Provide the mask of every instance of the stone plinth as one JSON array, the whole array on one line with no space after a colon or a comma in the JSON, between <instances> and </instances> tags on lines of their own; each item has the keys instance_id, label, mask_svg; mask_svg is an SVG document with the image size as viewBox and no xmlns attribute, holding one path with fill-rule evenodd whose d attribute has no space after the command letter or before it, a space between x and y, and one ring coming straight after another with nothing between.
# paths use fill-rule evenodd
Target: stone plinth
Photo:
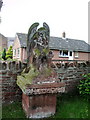
<instances>
[{"instance_id":1,"label":"stone plinth","mask_svg":"<svg viewBox=\"0 0 90 120\"><path fill-rule=\"evenodd\" d=\"M27 118L43 118L48 117L55 114L56 110L56 93L65 92L65 84L63 83L45 83L47 84L42 84L38 85L38 84L27 85L26 88L25 93L22 94L22 106L26 114Z\"/></svg>"},{"instance_id":2,"label":"stone plinth","mask_svg":"<svg viewBox=\"0 0 90 120\"><path fill-rule=\"evenodd\" d=\"M22 96L22 105L28 119L29 118L41 118L48 117L55 114L56 108L56 95L49 94L45 95L40 95L32 96L28 96L23 93Z\"/></svg>"}]
</instances>

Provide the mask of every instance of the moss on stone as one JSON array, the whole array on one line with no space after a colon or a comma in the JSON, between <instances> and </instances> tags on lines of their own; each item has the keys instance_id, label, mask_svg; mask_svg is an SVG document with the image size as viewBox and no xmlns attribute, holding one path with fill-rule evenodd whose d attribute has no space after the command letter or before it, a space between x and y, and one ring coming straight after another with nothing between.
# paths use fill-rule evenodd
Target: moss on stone
<instances>
[{"instance_id":1,"label":"moss on stone","mask_svg":"<svg viewBox=\"0 0 90 120\"><path fill-rule=\"evenodd\" d=\"M33 79L38 76L39 72L38 69L37 71L33 65L30 65L30 69L28 73L26 73L22 72L20 76L17 76L17 84L21 89L24 93L25 90L25 86L28 84L32 84Z\"/></svg>"},{"instance_id":2,"label":"moss on stone","mask_svg":"<svg viewBox=\"0 0 90 120\"><path fill-rule=\"evenodd\" d=\"M37 57L38 56L39 56L41 52L40 51L37 47L34 51Z\"/></svg>"},{"instance_id":3,"label":"moss on stone","mask_svg":"<svg viewBox=\"0 0 90 120\"><path fill-rule=\"evenodd\" d=\"M53 72L54 71L50 68L47 67L43 68L43 70L39 73L39 77L40 75L43 76L43 78L49 77Z\"/></svg>"},{"instance_id":4,"label":"moss on stone","mask_svg":"<svg viewBox=\"0 0 90 120\"><path fill-rule=\"evenodd\" d=\"M50 68L46 67L44 67L42 71L37 70L32 64L31 64L29 68L30 69L28 73L27 72L26 74L24 69L20 76L17 76L17 84L25 94L26 85L28 84L32 84L34 82L32 81L36 79L35 78L39 76L43 76L43 78L50 76L53 72L54 71Z\"/></svg>"},{"instance_id":5,"label":"moss on stone","mask_svg":"<svg viewBox=\"0 0 90 120\"><path fill-rule=\"evenodd\" d=\"M49 52L49 49L48 48L44 48L43 51L45 54L46 56Z\"/></svg>"}]
</instances>

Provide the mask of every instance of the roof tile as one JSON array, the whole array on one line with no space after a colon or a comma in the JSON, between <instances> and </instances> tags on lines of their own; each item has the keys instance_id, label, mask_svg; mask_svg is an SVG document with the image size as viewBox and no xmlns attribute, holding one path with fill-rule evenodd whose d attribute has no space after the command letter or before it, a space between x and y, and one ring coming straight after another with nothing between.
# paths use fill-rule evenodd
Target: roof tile
<instances>
[{"instance_id":1,"label":"roof tile","mask_svg":"<svg viewBox=\"0 0 90 120\"><path fill-rule=\"evenodd\" d=\"M81 51L84 52L90 52L90 45L85 42L86 41L81 40L71 39L69 38L63 39L59 37L50 37L49 46L50 49L65 50ZM27 47L27 34L21 33L17 33L17 35L20 41L21 47Z\"/></svg>"}]
</instances>

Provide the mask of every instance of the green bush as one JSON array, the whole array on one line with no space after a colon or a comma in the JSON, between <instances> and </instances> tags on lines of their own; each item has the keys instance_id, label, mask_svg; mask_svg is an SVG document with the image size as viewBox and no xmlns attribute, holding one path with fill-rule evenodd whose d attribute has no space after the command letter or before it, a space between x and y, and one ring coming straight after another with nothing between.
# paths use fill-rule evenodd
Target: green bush
<instances>
[{"instance_id":1,"label":"green bush","mask_svg":"<svg viewBox=\"0 0 90 120\"><path fill-rule=\"evenodd\" d=\"M85 79L80 80L80 83L78 87L79 91L80 94L83 95L90 95L90 73L83 75L83 78Z\"/></svg>"},{"instance_id":2,"label":"green bush","mask_svg":"<svg viewBox=\"0 0 90 120\"><path fill-rule=\"evenodd\" d=\"M0 60L2 60L2 52L0 50Z\"/></svg>"},{"instance_id":3,"label":"green bush","mask_svg":"<svg viewBox=\"0 0 90 120\"><path fill-rule=\"evenodd\" d=\"M12 59L13 57L13 52L12 47L11 45L6 53L6 59Z\"/></svg>"},{"instance_id":4,"label":"green bush","mask_svg":"<svg viewBox=\"0 0 90 120\"><path fill-rule=\"evenodd\" d=\"M6 59L6 50L5 47L2 53L2 57L5 61Z\"/></svg>"}]
</instances>

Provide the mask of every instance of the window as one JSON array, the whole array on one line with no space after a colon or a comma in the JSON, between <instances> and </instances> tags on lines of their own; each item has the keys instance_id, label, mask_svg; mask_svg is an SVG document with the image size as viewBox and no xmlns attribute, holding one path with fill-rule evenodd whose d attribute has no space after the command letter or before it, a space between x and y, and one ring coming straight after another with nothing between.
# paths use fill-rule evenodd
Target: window
<instances>
[{"instance_id":1,"label":"window","mask_svg":"<svg viewBox=\"0 0 90 120\"><path fill-rule=\"evenodd\" d=\"M68 57L68 50L60 50L60 56L63 57Z\"/></svg>"},{"instance_id":2,"label":"window","mask_svg":"<svg viewBox=\"0 0 90 120\"><path fill-rule=\"evenodd\" d=\"M17 57L20 57L20 48L17 48Z\"/></svg>"},{"instance_id":3,"label":"window","mask_svg":"<svg viewBox=\"0 0 90 120\"><path fill-rule=\"evenodd\" d=\"M63 56L68 56L68 51L66 50L63 51Z\"/></svg>"},{"instance_id":4,"label":"window","mask_svg":"<svg viewBox=\"0 0 90 120\"><path fill-rule=\"evenodd\" d=\"M63 56L63 51L60 51L60 56Z\"/></svg>"},{"instance_id":5,"label":"window","mask_svg":"<svg viewBox=\"0 0 90 120\"><path fill-rule=\"evenodd\" d=\"M14 49L14 56L16 56L16 49Z\"/></svg>"},{"instance_id":6,"label":"window","mask_svg":"<svg viewBox=\"0 0 90 120\"><path fill-rule=\"evenodd\" d=\"M79 58L78 57L78 52L75 52L75 57Z\"/></svg>"},{"instance_id":7,"label":"window","mask_svg":"<svg viewBox=\"0 0 90 120\"><path fill-rule=\"evenodd\" d=\"M72 56L72 51L70 51L70 56Z\"/></svg>"}]
</instances>

